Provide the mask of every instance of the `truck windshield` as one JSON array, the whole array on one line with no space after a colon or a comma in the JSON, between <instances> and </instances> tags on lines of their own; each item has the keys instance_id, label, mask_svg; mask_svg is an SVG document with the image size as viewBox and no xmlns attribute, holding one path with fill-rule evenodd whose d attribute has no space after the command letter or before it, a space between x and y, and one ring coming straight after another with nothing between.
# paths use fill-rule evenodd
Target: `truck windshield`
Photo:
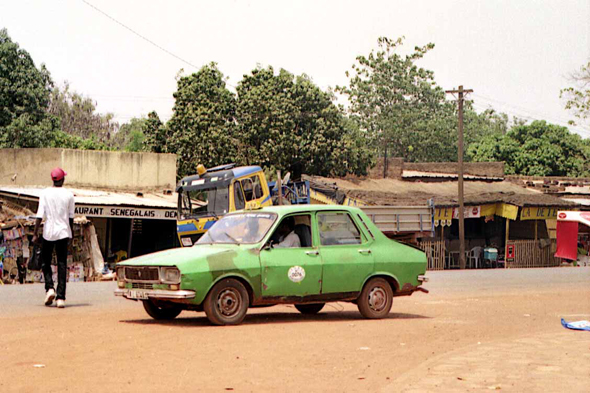
<instances>
[{"instance_id":1,"label":"truck windshield","mask_svg":"<svg viewBox=\"0 0 590 393\"><path fill-rule=\"evenodd\" d=\"M226 214L229 209L229 187L223 187L219 188L214 188L206 190L190 191L182 191L181 198L179 199L180 215L181 219L198 216L220 216ZM202 204L204 200L205 205Z\"/></svg>"},{"instance_id":2,"label":"truck windshield","mask_svg":"<svg viewBox=\"0 0 590 393\"><path fill-rule=\"evenodd\" d=\"M262 213L249 212L227 215L218 221L200 238L196 244L209 244L226 243L235 244L253 244L261 241L275 221L277 215L269 213Z\"/></svg>"}]
</instances>

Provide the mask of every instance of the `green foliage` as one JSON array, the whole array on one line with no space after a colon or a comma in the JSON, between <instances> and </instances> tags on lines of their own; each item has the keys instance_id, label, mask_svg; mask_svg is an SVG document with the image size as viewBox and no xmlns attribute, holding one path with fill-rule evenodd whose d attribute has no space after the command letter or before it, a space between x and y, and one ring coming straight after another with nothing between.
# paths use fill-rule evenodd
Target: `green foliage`
<instances>
[{"instance_id":1,"label":"green foliage","mask_svg":"<svg viewBox=\"0 0 590 393\"><path fill-rule=\"evenodd\" d=\"M142 143L142 150L158 153L167 153L167 141L166 128L155 111L151 111L146 120L141 127L141 131L144 136Z\"/></svg>"},{"instance_id":2,"label":"green foliage","mask_svg":"<svg viewBox=\"0 0 590 393\"><path fill-rule=\"evenodd\" d=\"M434 44L430 43L421 47L415 47L413 52L403 57L395 52L403 44L403 37L395 41L381 36L378 41L379 50L373 51L367 56L357 56L357 64L352 65L352 75L346 72L350 79L348 87L338 87L337 91L347 95L350 103L349 110L362 129L367 131L369 140L380 154L384 154L386 148L388 156L403 157L405 161L457 161L457 111L455 102L446 100L444 91L435 83L433 72L419 67L414 63L434 48ZM490 111L479 114L472 110L470 103L466 102L464 110L464 124L465 146L495 132L505 132L507 128L507 117Z\"/></svg>"},{"instance_id":3,"label":"green foliage","mask_svg":"<svg viewBox=\"0 0 590 393\"><path fill-rule=\"evenodd\" d=\"M582 140L579 135L570 133L566 127L549 124L544 121L535 121L529 125L518 125L514 127L504 135L498 133L484 137L482 141L469 147L468 154L473 161L487 162L492 161L502 161L506 162L505 173L514 174L534 176L587 176L590 172L588 162L590 150L587 141Z\"/></svg>"},{"instance_id":4,"label":"green foliage","mask_svg":"<svg viewBox=\"0 0 590 393\"><path fill-rule=\"evenodd\" d=\"M144 118L132 118L129 122L122 125L113 138L112 141L113 146L119 150L124 150L130 152L139 152L144 150L144 142L146 138L142 130L145 126L148 120Z\"/></svg>"},{"instance_id":5,"label":"green foliage","mask_svg":"<svg viewBox=\"0 0 590 393\"><path fill-rule=\"evenodd\" d=\"M561 90L560 97L562 98L566 98L565 108L572 111L577 118L583 121L590 118L590 62L589 62L577 72L572 75L572 80L578 86L574 87L569 87ZM570 121L571 125L576 125L575 121Z\"/></svg>"},{"instance_id":6,"label":"green foliage","mask_svg":"<svg viewBox=\"0 0 590 393\"><path fill-rule=\"evenodd\" d=\"M55 87L51 92L49 108L49 113L60 119L60 126L61 130L69 134L80 137L84 139L94 138L103 142L108 142L115 133L118 125L113 119L113 113L102 114L96 113L96 103L91 99L75 92L71 91L68 83L66 82L63 88Z\"/></svg>"},{"instance_id":7,"label":"green foliage","mask_svg":"<svg viewBox=\"0 0 590 393\"><path fill-rule=\"evenodd\" d=\"M155 114L148 118L148 123L143 131L146 136L145 145L152 151L171 152L178 154L178 175L183 176L196 172L196 166L200 163L208 167L230 162L235 159L237 142L236 128L234 120L235 106L235 99L233 95L226 87L223 75L218 69L215 63L211 63L190 76L180 77L177 84L178 88L174 95L175 99L174 114L164 128Z\"/></svg>"},{"instance_id":8,"label":"green foliage","mask_svg":"<svg viewBox=\"0 0 590 393\"><path fill-rule=\"evenodd\" d=\"M72 135L63 131L59 130L52 134L50 144L46 147L61 148L73 149L88 150L111 150L108 145L93 138L89 138L85 139L75 135Z\"/></svg>"},{"instance_id":9,"label":"green foliage","mask_svg":"<svg viewBox=\"0 0 590 393\"><path fill-rule=\"evenodd\" d=\"M370 160L370 154L365 148L358 129L345 122L343 115L333 101L333 96L320 90L306 75L295 77L283 69L275 76L272 66L265 69L257 68L249 75L245 75L237 88L237 104L236 117L239 129L238 157L240 161L249 164L256 164L291 172L295 178L304 173L322 175L344 175L348 173L364 173Z\"/></svg>"},{"instance_id":10,"label":"green foliage","mask_svg":"<svg viewBox=\"0 0 590 393\"><path fill-rule=\"evenodd\" d=\"M6 29L0 29L0 147L16 148L21 147L42 147L47 144L57 125L55 121L46 112L49 101L49 96L52 85L50 75L44 65L37 69L30 55L16 43L12 41Z\"/></svg>"}]
</instances>

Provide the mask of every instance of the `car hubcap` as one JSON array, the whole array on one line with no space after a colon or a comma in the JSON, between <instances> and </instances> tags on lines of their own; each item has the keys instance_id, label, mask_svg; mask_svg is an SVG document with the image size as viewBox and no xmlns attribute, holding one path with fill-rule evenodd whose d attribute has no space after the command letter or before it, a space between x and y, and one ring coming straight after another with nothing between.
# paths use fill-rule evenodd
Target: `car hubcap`
<instances>
[{"instance_id":1,"label":"car hubcap","mask_svg":"<svg viewBox=\"0 0 590 393\"><path fill-rule=\"evenodd\" d=\"M387 301L387 295L384 289L380 287L375 287L370 291L369 296L369 307L373 310L378 312L383 310L385 308Z\"/></svg>"},{"instance_id":2,"label":"car hubcap","mask_svg":"<svg viewBox=\"0 0 590 393\"><path fill-rule=\"evenodd\" d=\"M231 289L226 289L219 294L217 305L219 310L223 315L227 316L231 316L238 312L240 308L240 297L238 293Z\"/></svg>"}]
</instances>

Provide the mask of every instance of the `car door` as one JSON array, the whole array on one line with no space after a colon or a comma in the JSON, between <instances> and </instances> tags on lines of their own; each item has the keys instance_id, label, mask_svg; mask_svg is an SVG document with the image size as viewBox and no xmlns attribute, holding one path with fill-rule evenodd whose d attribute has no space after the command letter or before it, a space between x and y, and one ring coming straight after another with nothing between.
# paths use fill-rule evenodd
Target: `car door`
<instances>
[{"instance_id":1,"label":"car door","mask_svg":"<svg viewBox=\"0 0 590 393\"><path fill-rule=\"evenodd\" d=\"M284 297L291 296L300 297L320 294L322 281L322 260L313 242L313 232L306 237L309 238L307 245L302 235L298 235L301 240L301 247L291 248L264 248L260 251L261 271L261 292L263 297ZM308 226L310 232L313 227L311 223L311 213L291 215L297 223L296 227ZM281 221L275 229L275 233L282 223Z\"/></svg>"},{"instance_id":2,"label":"car door","mask_svg":"<svg viewBox=\"0 0 590 393\"><path fill-rule=\"evenodd\" d=\"M327 211L316 213L318 229L319 251L323 265L322 294L356 292L360 291L365 279L374 271L374 260L371 250L372 239L368 238L363 232L350 214L345 211Z\"/></svg>"}]
</instances>

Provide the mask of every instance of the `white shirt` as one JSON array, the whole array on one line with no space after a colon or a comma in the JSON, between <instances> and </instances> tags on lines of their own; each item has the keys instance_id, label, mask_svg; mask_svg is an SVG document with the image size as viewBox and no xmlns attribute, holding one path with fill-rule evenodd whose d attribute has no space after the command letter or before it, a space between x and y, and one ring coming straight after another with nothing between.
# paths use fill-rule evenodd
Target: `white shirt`
<instances>
[{"instance_id":1,"label":"white shirt","mask_svg":"<svg viewBox=\"0 0 590 393\"><path fill-rule=\"evenodd\" d=\"M40 197L38 210L36 216L38 218L45 219L45 223L43 229L43 238L48 241L55 241L66 238L71 238L72 234L69 222L70 218L74 219L75 209L74 196L72 192L62 187L52 187L44 190Z\"/></svg>"},{"instance_id":2,"label":"white shirt","mask_svg":"<svg viewBox=\"0 0 590 393\"><path fill-rule=\"evenodd\" d=\"M301 245L299 237L294 231L292 231L279 243L273 247L282 248L288 248L301 247Z\"/></svg>"}]
</instances>

